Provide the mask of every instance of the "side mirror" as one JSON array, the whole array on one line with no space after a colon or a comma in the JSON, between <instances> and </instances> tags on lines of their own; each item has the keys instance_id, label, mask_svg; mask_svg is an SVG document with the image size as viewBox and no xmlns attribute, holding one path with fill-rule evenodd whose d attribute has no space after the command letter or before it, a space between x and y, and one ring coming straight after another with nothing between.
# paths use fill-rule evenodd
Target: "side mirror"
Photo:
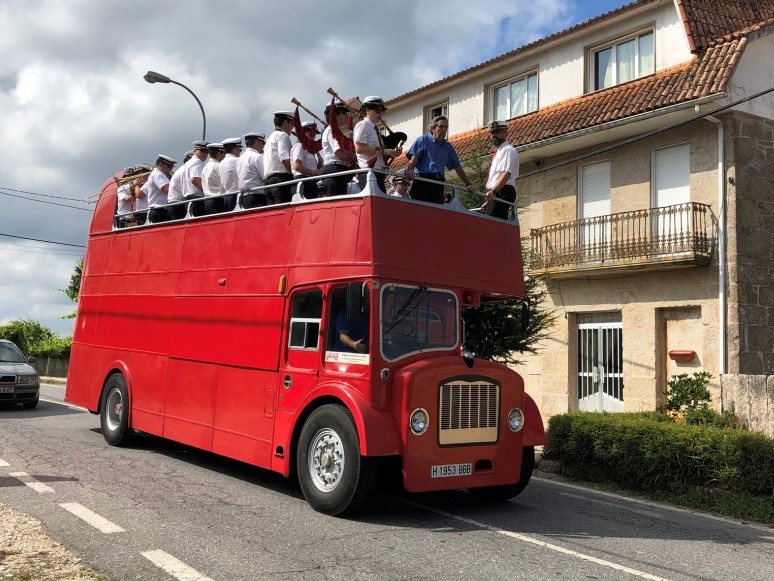
<instances>
[{"instance_id":1,"label":"side mirror","mask_svg":"<svg viewBox=\"0 0 774 581\"><path fill-rule=\"evenodd\" d=\"M31 357L27 357L28 364L29 363L34 363L37 361L37 357L33 356L29 356Z\"/></svg>"},{"instance_id":2,"label":"side mirror","mask_svg":"<svg viewBox=\"0 0 774 581\"><path fill-rule=\"evenodd\" d=\"M367 288L365 283L352 282L348 284L347 288L346 309L348 319L353 320L359 320L362 318L365 304L364 298L364 294Z\"/></svg>"}]
</instances>

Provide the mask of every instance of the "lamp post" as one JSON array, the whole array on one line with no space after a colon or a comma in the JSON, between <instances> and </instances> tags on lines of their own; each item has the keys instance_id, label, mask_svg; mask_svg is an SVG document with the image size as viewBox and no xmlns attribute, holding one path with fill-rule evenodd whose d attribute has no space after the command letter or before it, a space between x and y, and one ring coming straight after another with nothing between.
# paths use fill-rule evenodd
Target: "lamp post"
<instances>
[{"instance_id":1,"label":"lamp post","mask_svg":"<svg viewBox=\"0 0 774 581\"><path fill-rule=\"evenodd\" d=\"M203 127L202 140L206 140L206 116L202 104L199 99L192 90L183 84L173 80L166 76L153 71L148 71L143 77L145 81L152 84L157 83L171 83L182 87L192 95L198 104L202 114L203 122Z\"/></svg>"}]
</instances>

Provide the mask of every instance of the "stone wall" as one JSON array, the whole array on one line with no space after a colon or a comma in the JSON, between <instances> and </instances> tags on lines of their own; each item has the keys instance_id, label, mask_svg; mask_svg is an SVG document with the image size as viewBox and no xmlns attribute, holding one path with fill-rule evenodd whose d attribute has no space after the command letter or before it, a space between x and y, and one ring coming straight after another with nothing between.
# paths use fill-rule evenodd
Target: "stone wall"
<instances>
[{"instance_id":1,"label":"stone wall","mask_svg":"<svg viewBox=\"0 0 774 581\"><path fill-rule=\"evenodd\" d=\"M733 411L740 419L744 426L752 430L761 432L774 438L774 375L722 375L723 405L724 409Z\"/></svg>"}]
</instances>

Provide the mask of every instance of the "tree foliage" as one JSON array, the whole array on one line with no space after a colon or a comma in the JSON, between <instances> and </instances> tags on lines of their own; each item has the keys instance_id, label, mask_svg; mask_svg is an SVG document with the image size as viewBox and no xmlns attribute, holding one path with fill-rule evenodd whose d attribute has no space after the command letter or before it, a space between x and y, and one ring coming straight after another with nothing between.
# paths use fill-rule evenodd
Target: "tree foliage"
<instances>
[{"instance_id":1,"label":"tree foliage","mask_svg":"<svg viewBox=\"0 0 774 581\"><path fill-rule=\"evenodd\" d=\"M552 311L545 307L547 292L540 277L525 276L525 299L517 299L484 303L479 307L463 307L462 316L465 326L465 347L474 352L477 357L504 363L518 363L517 354L526 352L536 353L538 343L548 336L548 329L554 317ZM477 192L484 192L491 160L491 143L483 136L477 139L464 163L466 173ZM472 195L462 188L459 199L468 208L478 208L483 202L483 197ZM526 263L528 259L528 247L522 244L522 252ZM449 181L461 186L461 181L455 177ZM521 198L517 191L517 207Z\"/></svg>"},{"instance_id":2,"label":"tree foliage","mask_svg":"<svg viewBox=\"0 0 774 581\"><path fill-rule=\"evenodd\" d=\"M13 341L22 351L26 356L46 357L59 359L69 357L72 339L71 337L62 338L53 331L36 321L29 319L21 319L12 321L0 327L0 338Z\"/></svg>"},{"instance_id":3,"label":"tree foliage","mask_svg":"<svg viewBox=\"0 0 774 581\"><path fill-rule=\"evenodd\" d=\"M78 303L84 259L82 256L75 264L73 272L71 276L69 284L66 289L58 289L65 294L74 302ZM76 316L76 311L73 311L61 317L61 319L74 319Z\"/></svg>"}]
</instances>

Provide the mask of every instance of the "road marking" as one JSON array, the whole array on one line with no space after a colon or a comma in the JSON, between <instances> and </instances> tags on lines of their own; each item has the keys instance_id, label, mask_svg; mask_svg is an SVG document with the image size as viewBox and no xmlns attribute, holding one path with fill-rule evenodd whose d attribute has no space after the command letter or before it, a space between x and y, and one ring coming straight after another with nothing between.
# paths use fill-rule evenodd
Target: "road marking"
<instances>
[{"instance_id":1,"label":"road marking","mask_svg":"<svg viewBox=\"0 0 774 581\"><path fill-rule=\"evenodd\" d=\"M101 532L107 534L124 532L126 530L80 504L76 503L61 503L60 506L72 514L81 519Z\"/></svg>"},{"instance_id":2,"label":"road marking","mask_svg":"<svg viewBox=\"0 0 774 581\"><path fill-rule=\"evenodd\" d=\"M16 478L20 481L26 485L39 493L54 492L54 490L50 487L45 484L40 482L25 472L16 472L8 474Z\"/></svg>"},{"instance_id":3,"label":"road marking","mask_svg":"<svg viewBox=\"0 0 774 581\"><path fill-rule=\"evenodd\" d=\"M203 575L194 569L188 566L171 555L161 550L153 550L140 553L154 564L180 581L214 581Z\"/></svg>"},{"instance_id":4,"label":"road marking","mask_svg":"<svg viewBox=\"0 0 774 581\"><path fill-rule=\"evenodd\" d=\"M10 466L10 464L2 459L0 457L0 467L3 467Z\"/></svg>"},{"instance_id":5,"label":"road marking","mask_svg":"<svg viewBox=\"0 0 774 581\"><path fill-rule=\"evenodd\" d=\"M403 503L459 521L524 542L561 553L566 555L584 560L641 578L653 581L669 581L668 579L634 569L609 561L575 551L525 535L505 530L465 517L402 499L400 499Z\"/></svg>"},{"instance_id":6,"label":"road marking","mask_svg":"<svg viewBox=\"0 0 774 581\"><path fill-rule=\"evenodd\" d=\"M52 399L44 396L40 396L40 400L49 403L60 405L72 409L80 411L84 411L88 412L89 410L83 407L74 405L60 400Z\"/></svg>"}]
</instances>

